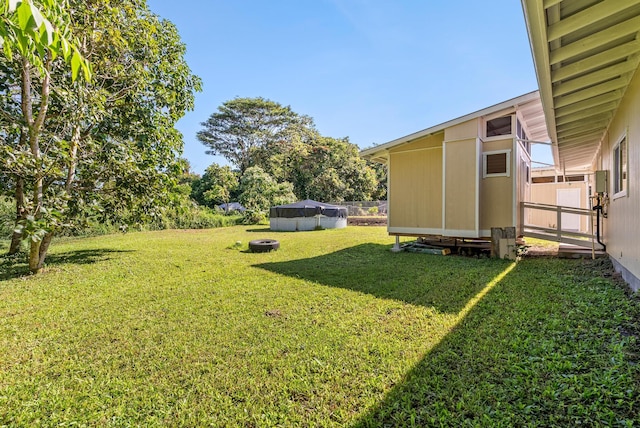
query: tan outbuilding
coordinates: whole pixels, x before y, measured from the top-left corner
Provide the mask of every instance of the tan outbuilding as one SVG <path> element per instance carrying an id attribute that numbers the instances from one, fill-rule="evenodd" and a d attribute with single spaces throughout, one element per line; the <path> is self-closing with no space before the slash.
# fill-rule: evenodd
<path id="1" fill-rule="evenodd" d="M 530 182 L 531 166 L 531 142 L 548 140 L 539 93 L 536 91 L 363 151 L 362 157 L 386 164 L 388 168 L 388 230 L 390 234 L 416 236 L 433 235 L 461 238 L 491 238 L 491 228 L 517 227 L 520 223 L 520 201 L 529 201 L 531 190 Z"/>
<path id="2" fill-rule="evenodd" d="M 491 227 L 516 227 L 518 235 L 526 233 L 526 224 L 536 221 L 547 224 L 547 228 L 537 228 L 538 232 L 553 233 L 553 218 L 537 217 L 526 210 L 545 208 L 555 211 L 557 233 L 556 240 L 566 242 L 561 232 L 574 228 L 579 239 L 586 221 L 595 226 L 597 241 L 604 246 L 614 265 L 633 289 L 640 290 L 640 97 L 640 0 L 521 0 L 540 90 L 363 151 L 362 156 L 388 165 L 388 229 L 390 234 L 437 235 L 468 238 L 489 237 Z M 543 183 L 531 184 L 530 142 L 550 142 L 554 158 L 553 185 L 533 188 Z M 591 216 L 594 211 L 597 218 L 574 223 L 565 213 Z M 564 210 L 556 206 L 573 199 L 572 205 L 583 207 Z M 580 176 L 580 180 L 566 181 L 569 176 Z"/>

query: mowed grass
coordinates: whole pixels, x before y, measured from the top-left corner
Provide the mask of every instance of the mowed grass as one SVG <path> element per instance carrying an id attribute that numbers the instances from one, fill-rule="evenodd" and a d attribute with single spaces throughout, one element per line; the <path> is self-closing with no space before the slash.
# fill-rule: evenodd
<path id="1" fill-rule="evenodd" d="M 0 264 L 0 425 L 15 426 L 448 426 L 553 426 L 596 425 L 639 426 L 640 376 L 637 333 L 640 304 L 609 276 L 607 263 L 540 259 L 523 260 L 515 266 L 508 261 L 389 252 L 393 241 L 381 227 L 352 227 L 342 230 L 274 234 L 261 227 L 234 227 L 210 230 L 137 233 L 64 241 L 53 244 L 46 272 L 38 277 L 20 275 L 27 267 L 6 256 Z M 253 254 L 246 251 L 249 239 L 276 238 L 282 243 L 278 252 Z"/>

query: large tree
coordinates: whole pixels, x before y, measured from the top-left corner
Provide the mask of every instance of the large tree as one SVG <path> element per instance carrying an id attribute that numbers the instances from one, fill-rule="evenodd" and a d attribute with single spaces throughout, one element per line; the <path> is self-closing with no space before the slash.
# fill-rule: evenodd
<path id="1" fill-rule="evenodd" d="M 302 199 L 311 199 L 336 202 L 370 200 L 378 185 L 375 171 L 368 166 L 365 160 L 359 157 L 359 149 L 346 138 L 340 139 L 318 136 L 308 141 L 304 150 L 296 158 L 288 170 L 289 175 L 288 180 L 293 183 L 296 195 Z"/>
<path id="2" fill-rule="evenodd" d="M 290 108 L 262 98 L 238 98 L 225 102 L 203 125 L 204 129 L 197 134 L 200 141 L 211 148 L 209 153 L 222 155 L 232 164 L 239 168 L 241 176 L 248 167 L 258 167 L 277 182 L 293 183 L 295 196 L 300 199 L 314 199 L 325 201 L 368 200 L 381 192 L 375 192 L 378 185 L 375 172 L 359 155 L 357 146 L 349 142 L 347 138 L 339 139 L 324 137 L 316 130 L 312 118 L 293 112 Z"/>
<path id="3" fill-rule="evenodd" d="M 85 79 L 90 79 L 90 70 L 87 62 L 78 51 L 76 44 L 70 40 L 69 18 L 66 0 L 41 0 L 35 3 L 30 0 L 9 0 L 0 2 L 0 43 L 4 56 L 0 64 L 0 71 L 4 78 L 0 87 L 8 108 L 1 110 L 3 122 L 8 122 L 9 126 L 0 129 L 0 154 L 5 155 L 4 163 L 8 165 L 24 164 L 39 167 L 42 162 L 41 139 L 50 97 L 52 66 L 57 57 L 63 59 L 65 67 L 70 66 L 71 80 L 75 81 L 81 67 Z M 24 220 L 30 223 L 22 230 L 31 232 L 30 266 L 39 255 L 44 235 L 40 227 L 47 218 L 56 223 L 57 218 L 42 205 L 43 178 L 36 175 L 32 192 L 32 209 L 41 219 L 29 214 L 25 206 L 24 180 L 18 176 L 15 183 L 17 221 Z M 0 170 L 0 190 L 8 190 L 11 186 L 7 171 Z M 10 248 L 10 252 L 18 251 L 16 233 Z M 15 148 L 20 144 L 22 152 L 15 153 L 10 150 L 12 144 Z M 40 77 L 40 82 L 33 82 L 31 77 Z M 16 67 L 6 66 L 13 61 Z M 41 90 L 34 96 L 34 90 Z M 46 254 L 47 243 L 43 248 Z"/>
<path id="4" fill-rule="evenodd" d="M 210 149 L 207 154 L 222 155 L 242 173 L 251 166 L 260 166 L 264 169 L 262 162 L 265 153 L 290 142 L 302 133 L 312 130 L 314 126 L 311 117 L 297 114 L 291 108 L 270 100 L 259 97 L 257 98 L 237 98 L 225 102 L 211 115 L 207 121 L 202 123 L 203 129 L 197 133 L 197 138 Z"/>
<path id="5" fill-rule="evenodd" d="M 179 158 L 182 148 L 181 136 L 174 127 L 175 122 L 193 105 L 193 92 L 199 89 L 200 80 L 192 75 L 184 60 L 184 47 L 173 24 L 160 19 L 148 10 L 143 0 L 73 0 L 70 4 L 71 28 L 78 38 L 78 51 L 93 65 L 94 77 L 90 82 L 69 79 L 69 73 L 49 51 L 42 51 L 42 57 L 46 72 L 41 78 L 23 56 L 5 60 L 0 67 L 9 81 L 1 88 L 2 104 L 1 132 L 5 137 L 0 143 L 0 148 L 6 156 L 2 171 L 15 199 L 18 213 L 18 238 L 30 238 L 30 269 L 36 272 L 42 267 L 51 238 L 61 228 L 93 216 L 117 218 L 122 215 L 153 216 L 158 214 L 181 169 Z M 40 143 L 35 150 L 32 141 L 35 135 Z"/>

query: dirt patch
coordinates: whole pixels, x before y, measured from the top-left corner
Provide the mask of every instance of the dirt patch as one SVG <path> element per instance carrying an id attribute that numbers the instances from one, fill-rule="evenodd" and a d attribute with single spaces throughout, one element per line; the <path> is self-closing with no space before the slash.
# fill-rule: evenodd
<path id="1" fill-rule="evenodd" d="M 558 246 L 532 245 L 525 245 L 526 249 L 524 253 L 525 257 L 558 257 Z"/>

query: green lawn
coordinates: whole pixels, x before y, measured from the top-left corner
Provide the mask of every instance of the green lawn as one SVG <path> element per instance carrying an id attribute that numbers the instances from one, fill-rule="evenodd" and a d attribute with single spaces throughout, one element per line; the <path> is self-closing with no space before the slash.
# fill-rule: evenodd
<path id="1" fill-rule="evenodd" d="M 607 263 L 526 258 L 515 266 L 508 261 L 389 252 L 393 240 L 381 227 L 351 227 L 341 230 L 273 234 L 262 227 L 244 227 L 207 230 L 136 233 L 54 242 L 45 273 L 36 277 L 20 275 L 27 269 L 12 258 L 0 258 L 0 425 L 15 426 L 202 426 L 537 426 L 640 426 L 640 379 L 638 327 L 640 304 L 609 277 Z M 246 251 L 249 239 L 277 238 L 282 246 L 278 252 L 253 254 Z"/>

